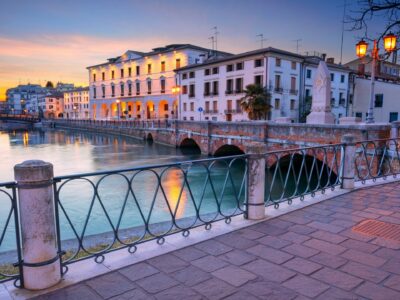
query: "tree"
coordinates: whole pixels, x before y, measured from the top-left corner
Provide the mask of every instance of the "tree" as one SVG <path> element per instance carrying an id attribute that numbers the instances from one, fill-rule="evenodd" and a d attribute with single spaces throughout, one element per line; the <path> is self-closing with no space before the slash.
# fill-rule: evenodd
<path id="1" fill-rule="evenodd" d="M 266 120 L 271 107 L 270 103 L 271 97 L 270 93 L 266 89 L 259 85 L 251 84 L 246 86 L 245 95 L 244 97 L 240 99 L 240 103 L 241 107 L 248 115 L 249 119 L 254 120 L 259 120 L 263 119 Z"/>
<path id="2" fill-rule="evenodd" d="M 53 89 L 54 88 L 54 84 L 50 81 L 47 81 L 46 86 L 46 88 L 50 88 Z"/>
<path id="3" fill-rule="evenodd" d="M 351 15 L 347 16 L 347 23 L 351 24 L 350 30 L 355 31 L 364 30 L 364 36 L 370 39 L 377 38 L 379 41 L 384 36 L 390 32 L 393 32 L 396 36 L 400 36 L 400 0 L 358 0 L 358 9 L 351 12 Z M 375 19 L 382 19 L 382 25 L 386 23 L 380 31 L 379 36 L 375 37 L 370 36 L 373 35 L 368 30 L 373 23 Z"/>

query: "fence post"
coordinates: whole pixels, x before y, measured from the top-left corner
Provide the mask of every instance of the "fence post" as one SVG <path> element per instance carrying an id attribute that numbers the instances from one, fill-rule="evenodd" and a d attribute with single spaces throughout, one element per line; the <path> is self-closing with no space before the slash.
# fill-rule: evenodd
<path id="1" fill-rule="evenodd" d="M 342 136 L 341 142 L 344 144 L 344 152 L 343 150 L 344 156 L 343 160 L 342 181 L 342 189 L 353 189 L 355 180 L 355 167 L 354 162 L 356 149 L 355 144 L 355 136 L 351 134 L 347 134 Z"/>
<path id="2" fill-rule="evenodd" d="M 253 220 L 257 220 L 265 218 L 265 156 L 266 148 L 264 144 L 259 146 L 251 146 L 247 147 L 247 153 L 249 154 L 248 163 L 247 191 L 247 201 L 246 205 L 247 211 L 247 218 Z"/>
<path id="3" fill-rule="evenodd" d="M 22 244 L 23 262 L 23 271 L 24 288 L 32 290 L 46 289 L 58 283 L 61 279 L 60 264 L 60 260 L 57 248 L 57 241 L 54 208 L 54 198 L 52 185 L 53 175 L 53 164 L 38 160 L 29 160 L 14 166 L 14 175 L 17 182 L 20 214 Z"/>

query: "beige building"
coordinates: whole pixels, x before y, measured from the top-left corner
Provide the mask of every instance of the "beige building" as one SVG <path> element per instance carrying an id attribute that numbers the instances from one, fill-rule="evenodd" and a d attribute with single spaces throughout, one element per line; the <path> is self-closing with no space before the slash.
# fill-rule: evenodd
<path id="1" fill-rule="evenodd" d="M 44 102 L 42 106 L 43 114 L 45 118 L 63 118 L 64 107 L 63 103 L 64 99 L 63 97 L 63 93 L 61 93 L 57 92 L 46 96 L 44 98 Z"/>
<path id="2" fill-rule="evenodd" d="M 64 118 L 75 119 L 89 119 L 90 115 L 89 110 L 89 87 L 82 88 L 78 88 L 65 92 L 64 93 Z"/>

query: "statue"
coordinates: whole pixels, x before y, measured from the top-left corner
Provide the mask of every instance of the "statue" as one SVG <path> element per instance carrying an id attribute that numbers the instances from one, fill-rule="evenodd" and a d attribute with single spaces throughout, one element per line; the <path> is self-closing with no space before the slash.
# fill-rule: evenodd
<path id="1" fill-rule="evenodd" d="M 311 112 L 307 117 L 306 122 L 312 124 L 335 124 L 335 117 L 331 111 L 331 82 L 330 73 L 325 62 L 321 60 L 319 63 L 313 85 L 312 101 Z"/>

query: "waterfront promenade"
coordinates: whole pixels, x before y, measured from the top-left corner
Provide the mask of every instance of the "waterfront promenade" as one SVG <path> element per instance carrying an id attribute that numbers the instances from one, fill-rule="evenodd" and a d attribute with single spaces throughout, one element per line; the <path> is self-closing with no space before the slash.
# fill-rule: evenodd
<path id="1" fill-rule="evenodd" d="M 400 299 L 400 230 L 392 224 L 400 224 L 400 181 L 354 191 L 262 222 L 185 248 L 132 265 L 51 293 L 37 297 L 36 299 L 294 299 Z M 378 225 L 364 226 L 370 233 L 360 233 L 361 228 L 355 226 L 378 221 Z M 389 238 L 379 237 L 386 234 L 390 234 Z"/>

